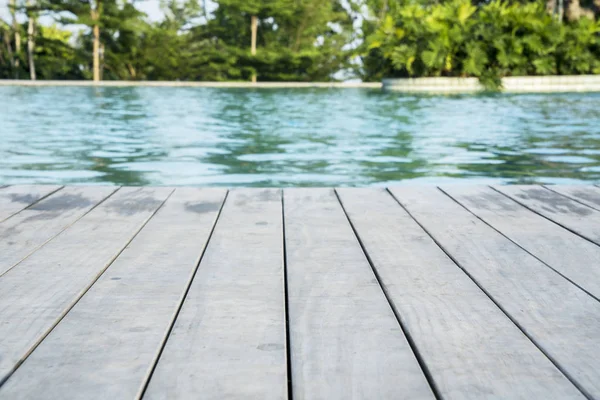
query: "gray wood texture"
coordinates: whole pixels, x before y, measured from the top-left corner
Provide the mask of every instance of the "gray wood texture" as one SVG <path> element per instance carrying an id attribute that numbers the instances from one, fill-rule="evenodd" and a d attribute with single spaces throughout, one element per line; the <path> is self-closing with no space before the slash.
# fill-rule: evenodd
<path id="1" fill-rule="evenodd" d="M 0 224 L 0 276 L 10 269 L 33 252 L 88 212 L 101 201 L 114 192 L 118 188 L 103 186 L 70 186 L 52 194 L 30 207 L 23 210 Z"/>
<path id="2" fill-rule="evenodd" d="M 47 398 L 62 399 L 134 399 L 140 395 L 188 287 L 225 196 L 226 190 L 181 188 L 176 190 L 132 242 L 32 354 L 27 359 L 0 390 L 0 395 L 8 398 L 35 399 Z"/>
<path id="3" fill-rule="evenodd" d="M 0 189 L 0 222 L 15 214 L 44 197 L 60 189 L 63 186 L 51 185 L 15 185 Z"/>
<path id="4" fill-rule="evenodd" d="M 557 399 L 586 398 L 511 321 L 488 297 L 434 242 L 384 189 L 338 189 L 341 200 L 407 332 L 415 344 L 443 399 Z"/>
<path id="5" fill-rule="evenodd" d="M 597 210 L 600 210 L 600 188 L 595 186 L 573 185 L 550 185 L 545 187 L 548 189 L 556 192 L 573 199 Z"/>
<path id="6" fill-rule="evenodd" d="M 600 399 L 600 247 L 591 242 L 600 236 L 600 221 L 595 188 L 568 186 L 517 186 L 493 188 L 448 186 L 445 193 L 433 187 L 404 187 L 391 190 L 403 205 L 382 189 L 338 189 L 344 208 L 332 189 L 265 189 L 238 189 L 225 196 L 225 189 L 159 188 L 111 188 L 22 185 L 0 188 L 0 277 L 0 399 L 78 398 L 221 399 L 287 399 L 289 392 L 297 399 L 520 399 L 565 399 L 586 397 Z"/>
<path id="7" fill-rule="evenodd" d="M 332 189 L 285 189 L 284 200 L 290 342 L 293 396 L 294 400 L 313 399 L 433 399 L 433 394 L 391 308 L 384 295 L 370 266 Z"/>
<path id="8" fill-rule="evenodd" d="M 286 335 L 285 322 L 282 213 L 281 192 L 275 189 L 242 189 L 230 191 L 212 236 L 181 310 L 145 393 L 144 399 L 285 399 L 287 395 Z"/>
<path id="9" fill-rule="evenodd" d="M 468 186 L 451 185 L 442 187 L 444 191 L 474 214 L 538 258 L 600 300 L 600 247 L 566 230 L 545 218 L 531 211 L 507 197 L 486 186 Z"/>
<path id="10" fill-rule="evenodd" d="M 390 190 L 437 242 L 489 295 L 556 364 L 583 391 L 591 398 L 600 398 L 600 303 L 481 221 L 435 187 L 398 187 Z"/>
<path id="11" fill-rule="evenodd" d="M 600 245 L 600 212 L 541 186 L 512 185 L 514 186 L 494 186 L 493 188 L 498 191 L 505 194 L 514 200 L 539 214 L 580 235 L 599 245 Z"/>
<path id="12" fill-rule="evenodd" d="M 21 263 L 18 268 L 13 268 L 0 278 L 0 382 L 6 379 L 71 308 L 110 264 L 159 207 L 173 190 L 168 188 L 122 188 L 111 197 Z"/>

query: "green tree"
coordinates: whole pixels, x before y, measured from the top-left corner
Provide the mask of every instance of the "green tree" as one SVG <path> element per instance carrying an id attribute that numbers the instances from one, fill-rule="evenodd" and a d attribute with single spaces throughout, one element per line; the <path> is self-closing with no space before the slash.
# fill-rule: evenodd
<path id="1" fill-rule="evenodd" d="M 85 76 L 91 75 L 94 80 L 101 80 L 105 69 L 112 70 L 112 76 L 120 77 L 118 70 L 121 65 L 114 65 L 118 64 L 113 56 L 118 50 L 120 44 L 127 43 L 128 37 L 138 29 L 145 24 L 142 18 L 144 14 L 137 10 L 132 2 L 113 0 L 43 0 L 42 7 L 55 13 L 57 21 L 64 25 L 83 25 L 89 28 L 79 39 L 78 43 L 86 53 L 90 53 L 91 68 L 89 62 L 82 65 Z M 108 63 L 104 63 L 106 58 L 110 59 Z"/>
<path id="2" fill-rule="evenodd" d="M 83 54 L 72 46 L 70 42 L 72 35 L 70 31 L 60 29 L 56 24 L 49 26 L 40 26 L 37 34 L 36 41 L 35 54 L 37 62 L 36 66 L 38 79 L 76 80 L 85 78 L 79 66 L 87 61 L 82 58 Z"/>
<path id="3" fill-rule="evenodd" d="M 218 57 L 217 63 L 221 65 L 226 77 L 237 79 L 250 79 L 254 73 L 262 80 L 332 80 L 334 73 L 347 66 L 351 53 L 347 47 L 355 38 L 352 25 L 352 10 L 346 6 L 352 3 L 333 0 L 280 0 L 247 2 L 239 0 L 223 0 L 216 11 L 214 17 L 202 26 L 193 31 L 193 37 L 219 47 L 223 56 Z M 253 14 L 257 17 L 258 25 L 256 56 L 245 50 L 252 44 L 251 23 Z"/>

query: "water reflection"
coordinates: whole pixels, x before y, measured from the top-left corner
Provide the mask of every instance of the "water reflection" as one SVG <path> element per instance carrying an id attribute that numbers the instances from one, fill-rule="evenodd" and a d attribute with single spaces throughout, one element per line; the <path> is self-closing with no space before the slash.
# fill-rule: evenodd
<path id="1" fill-rule="evenodd" d="M 368 185 L 418 181 L 436 183 L 466 179 L 489 182 L 532 183 L 599 181 L 600 177 L 600 94 L 584 94 L 453 96 L 404 96 L 372 90 L 348 89 L 298 89 L 264 90 L 191 88 L 154 88 L 0 87 L 0 184 L 19 183 L 110 183 L 122 185 L 162 184 L 167 185 L 282 186 Z"/>

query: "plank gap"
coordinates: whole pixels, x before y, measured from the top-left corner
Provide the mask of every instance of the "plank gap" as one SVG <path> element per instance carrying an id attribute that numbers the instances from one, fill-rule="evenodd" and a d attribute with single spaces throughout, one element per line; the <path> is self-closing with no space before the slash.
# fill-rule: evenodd
<path id="1" fill-rule="evenodd" d="M 229 190 L 227 190 L 224 197 L 207 239 L 204 247 L 185 290 L 170 324 L 156 357 L 153 361 L 151 369 L 144 382 L 141 389 L 136 397 L 136 400 L 142 399 L 148 388 L 150 382 L 170 336 L 176 321 L 180 313 L 186 298 L 187 298 L 191 286 L 197 273 L 200 264 L 208 247 L 226 202 L 229 194 Z"/>
<path id="2" fill-rule="evenodd" d="M 73 220 L 48 238 L 21 258 L 10 267 L 4 271 L 0 271 L 0 278 L 7 273 L 31 256 L 36 252 L 42 248 L 47 244 L 82 218 L 88 214 L 107 200 L 121 188 L 119 187 L 114 190 L 107 196 L 101 200 L 96 204 L 77 218 Z M 46 198 L 64 188 L 63 186 L 62 188 L 57 190 L 45 197 Z M 28 208 L 44 200 L 44 198 L 29 206 Z M 27 208 L 12 216 L 11 218 L 15 217 L 21 212 L 26 210 Z"/>
<path id="3" fill-rule="evenodd" d="M 501 231 L 472 211 L 466 206 L 447 192 L 441 187 L 437 187 L 440 191 L 450 198 L 453 201 L 475 217 L 483 223 L 507 239 L 518 247 L 522 250 L 527 253 L 546 266 L 554 272 L 587 294 L 591 297 L 600 302 L 600 299 L 595 295 L 586 289 L 581 286 L 570 278 L 563 274 L 523 246 L 516 241 L 512 239 Z M 511 197 L 510 200 L 514 201 Z"/>
<path id="4" fill-rule="evenodd" d="M 65 185 L 61 185 L 56 189 L 48 193 L 35 201 L 27 206 L 22 210 L 21 211 L 29 209 L 34 206 L 36 205 L 50 196 L 58 192 L 66 187 Z M 15 215 L 17 214 L 12 214 Z"/>
<path id="5" fill-rule="evenodd" d="M 591 208 L 595 210 L 600 211 L 600 208 L 594 205 L 592 205 L 579 199 L 564 192 L 558 191 L 552 188 L 556 186 L 548 185 L 543 185 L 544 188 L 564 197 L 565 197 L 578 203 L 584 206 Z"/>
<path id="6" fill-rule="evenodd" d="M 388 304 L 392 310 L 396 319 L 414 354 L 436 399 L 441 400 L 442 397 L 438 387 L 424 359 L 411 335 L 401 321 L 400 315 L 390 298 L 389 292 L 383 283 L 381 278 L 373 262 L 356 229 L 354 224 L 351 220 L 336 189 L 335 191 L 336 197 L 357 240 L 361 249 L 371 268 L 375 276 L 375 278 L 385 297 Z"/>
<path id="7" fill-rule="evenodd" d="M 11 210 L 10 209 L 7 214 L 5 209 L 1 214 L 5 216 L 0 215 L 0 222 L 3 222 L 7 220 L 22 211 L 36 204 L 40 201 L 62 189 L 65 186 L 57 186 L 51 185 L 49 187 L 53 187 L 55 188 L 46 193 L 42 195 L 31 203 L 27 200 L 23 200 L 23 203 L 27 202 L 27 205 L 22 207 L 20 206 Z M 18 192 L 18 188 L 35 187 L 35 185 L 25 185 L 21 186 L 7 186 L 4 188 L 17 188 Z M 44 187 L 43 185 L 39 185 L 37 186 Z"/>
<path id="8" fill-rule="evenodd" d="M 0 378 L 0 389 L 8 379 L 12 376 L 34 351 L 75 306 L 79 301 L 89 290 L 135 238 L 164 204 L 175 190 L 173 189 L 157 208 L 132 236 L 117 254 L 110 259 L 105 268 L 100 271 L 87 287 L 85 287 L 78 297 L 64 310 L 52 324 L 36 341 L 28 350 L 22 358 L 18 360 L 11 370 L 7 372 L 5 376 Z"/>
<path id="9" fill-rule="evenodd" d="M 283 258 L 284 293 L 284 306 L 285 324 L 286 346 L 287 381 L 288 396 L 288 400 L 293 400 L 293 389 L 292 372 L 291 351 L 290 327 L 289 314 L 289 298 L 288 285 L 287 262 L 286 235 L 285 206 L 285 190 L 281 190 L 282 232 L 282 236 L 283 240 L 282 244 Z"/>
<path id="10" fill-rule="evenodd" d="M 492 186 L 488 186 L 493 190 L 512 200 L 531 211 L 544 218 L 564 229 L 568 231 L 597 246 L 600 246 L 600 244 L 569 227 L 552 219 L 549 217 L 539 212 L 533 208 L 528 206 L 523 202 L 520 201 L 513 197 L 506 194 Z"/>
<path id="11" fill-rule="evenodd" d="M 539 350 L 584 396 L 591 400 L 595 400 L 564 368 L 547 352 L 543 348 L 539 343 L 529 335 L 527 333 L 515 319 L 507 312 L 505 308 L 501 306 L 481 284 L 478 280 L 473 277 L 458 261 L 425 227 L 421 222 L 417 220 L 414 216 L 389 189 L 386 189 L 392 196 L 395 200 L 406 212 L 423 230 L 436 244 L 454 263 L 459 268 L 471 279 L 474 283 L 510 320 Z"/>

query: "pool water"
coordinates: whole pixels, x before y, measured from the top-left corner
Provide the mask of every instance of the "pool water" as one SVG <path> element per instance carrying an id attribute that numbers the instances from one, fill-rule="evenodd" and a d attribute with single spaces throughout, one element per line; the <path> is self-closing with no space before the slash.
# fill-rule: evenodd
<path id="1" fill-rule="evenodd" d="M 276 89 L 53 87 L 30 87 L 0 86 L 0 184 L 27 183 L 151 185 L 272 186 L 357 186 L 423 182 L 436 184 L 467 180 L 474 183 L 600 183 L 600 94 L 573 94 L 421 96 L 386 93 L 373 89 Z"/>

